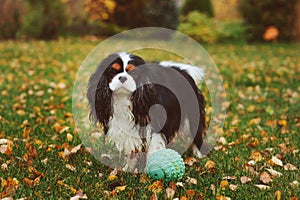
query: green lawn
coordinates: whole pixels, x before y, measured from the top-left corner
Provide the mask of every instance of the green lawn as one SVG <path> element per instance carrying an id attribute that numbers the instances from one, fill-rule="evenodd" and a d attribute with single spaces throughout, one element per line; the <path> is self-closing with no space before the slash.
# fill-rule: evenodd
<path id="1" fill-rule="evenodd" d="M 90 199 L 103 199 L 107 198 L 124 199 L 149 199 L 155 196 L 153 190 L 159 199 L 166 199 L 169 192 L 175 190 L 173 198 L 190 199 L 221 199 L 227 197 L 234 199 L 274 199 L 279 196 L 283 199 L 300 198 L 300 185 L 296 186 L 300 179 L 300 117 L 299 113 L 300 109 L 300 45 L 292 44 L 222 45 L 206 45 L 205 48 L 212 57 L 222 74 L 227 95 L 227 116 L 224 127 L 224 140 L 207 157 L 196 161 L 192 166 L 186 165 L 186 171 L 181 184 L 153 182 L 138 174 L 128 174 L 120 172 L 114 177 L 110 176 L 111 169 L 103 165 L 82 148 L 73 155 L 64 158 L 62 151 L 66 148 L 71 149 L 81 143 L 78 134 L 74 129 L 74 122 L 72 118 L 72 88 L 79 65 L 89 53 L 100 41 L 72 39 L 49 42 L 0 41 L 0 139 L 9 139 L 8 147 L 0 143 L 3 153 L 0 152 L 1 176 L 0 198 L 11 197 L 15 199 L 29 197 L 29 199 L 68 199 L 81 191 Z M 272 169 L 283 174 L 279 178 L 266 170 Z M 263 191 L 254 185 L 265 184 L 270 187 Z M 282 160 L 283 166 L 278 165 L 273 155 Z M 297 170 L 287 170 L 288 164 L 297 167 Z M 210 159 L 216 165 L 209 168 L 207 163 Z M 252 179 L 246 183 L 241 182 L 244 176 Z M 188 177 L 197 179 L 189 182 Z M 184 155 L 185 160 L 190 155 Z M 269 182 L 270 177 L 273 181 Z"/>

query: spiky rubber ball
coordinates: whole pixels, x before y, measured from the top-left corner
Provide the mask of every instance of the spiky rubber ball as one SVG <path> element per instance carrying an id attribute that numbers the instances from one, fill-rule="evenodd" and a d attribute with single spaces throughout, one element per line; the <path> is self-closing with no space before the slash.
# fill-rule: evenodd
<path id="1" fill-rule="evenodd" d="M 176 181 L 182 178 L 184 174 L 185 170 L 185 167 L 184 162 L 180 154 L 179 154 L 175 151 L 171 149 L 162 149 L 152 154 L 148 159 L 146 165 L 146 173 L 151 179 L 156 180 L 163 179 L 161 180 L 170 181 Z"/>

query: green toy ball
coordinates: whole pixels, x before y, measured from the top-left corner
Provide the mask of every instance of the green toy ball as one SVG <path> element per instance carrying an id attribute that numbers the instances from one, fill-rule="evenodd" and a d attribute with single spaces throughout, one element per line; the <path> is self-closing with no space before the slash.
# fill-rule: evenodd
<path id="1" fill-rule="evenodd" d="M 172 181 L 170 180 L 176 181 L 182 178 L 184 174 L 185 170 L 185 167 L 184 162 L 180 154 L 179 154 L 175 151 L 171 149 L 162 149 L 152 154 L 147 161 L 146 166 L 146 172 L 148 176 L 152 179 L 157 180 L 161 179 L 167 181 Z"/>

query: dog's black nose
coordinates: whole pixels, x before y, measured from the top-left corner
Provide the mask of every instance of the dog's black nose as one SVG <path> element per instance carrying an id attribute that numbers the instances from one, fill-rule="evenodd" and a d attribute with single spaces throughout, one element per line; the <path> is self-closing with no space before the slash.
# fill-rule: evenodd
<path id="1" fill-rule="evenodd" d="M 124 76 L 120 76 L 119 79 L 122 84 L 128 79 Z"/>

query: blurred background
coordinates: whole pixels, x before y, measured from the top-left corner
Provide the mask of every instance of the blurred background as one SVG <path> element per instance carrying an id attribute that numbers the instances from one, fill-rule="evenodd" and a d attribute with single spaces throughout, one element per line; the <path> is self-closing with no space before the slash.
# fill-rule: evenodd
<path id="1" fill-rule="evenodd" d="M 188 0 L 74 0 L 0 0 L 0 39 L 42 39 L 46 40 L 69 36 L 80 36 L 93 35 L 99 37 L 107 37 L 127 29 L 152 26 L 169 28 L 185 33 L 200 42 L 209 43 L 243 41 L 251 42 L 258 41 L 300 41 L 300 0 Z"/>

